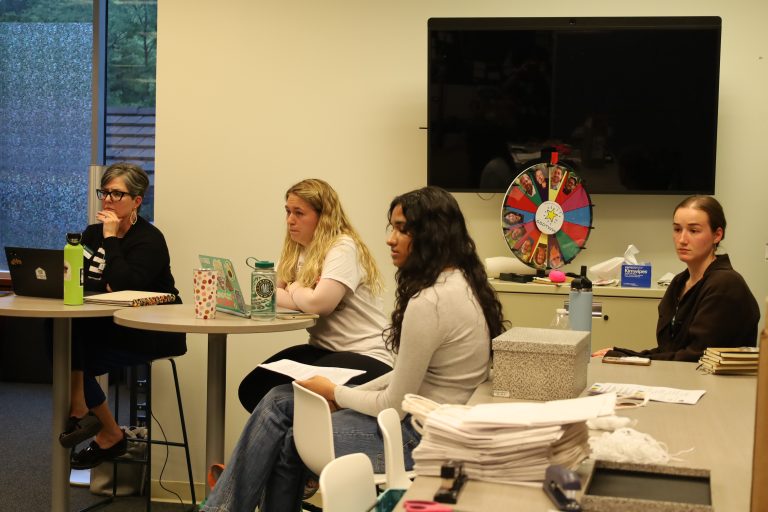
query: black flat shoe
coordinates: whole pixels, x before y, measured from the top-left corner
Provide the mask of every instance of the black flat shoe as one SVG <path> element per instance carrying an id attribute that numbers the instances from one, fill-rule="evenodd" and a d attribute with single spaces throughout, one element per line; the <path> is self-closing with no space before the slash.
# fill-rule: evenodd
<path id="1" fill-rule="evenodd" d="M 78 418 L 73 416 L 68 419 L 66 424 L 65 431 L 60 434 L 59 441 L 62 446 L 66 448 L 70 448 L 87 439 L 97 434 L 102 429 L 102 423 L 92 412 L 88 412 L 85 416 Z"/>
<path id="2" fill-rule="evenodd" d="M 111 447 L 104 449 L 98 446 L 98 444 L 93 440 L 88 447 L 72 455 L 71 460 L 71 468 L 80 470 L 93 468 L 107 461 L 123 455 L 127 452 L 127 436 L 123 431 L 123 438 Z"/>

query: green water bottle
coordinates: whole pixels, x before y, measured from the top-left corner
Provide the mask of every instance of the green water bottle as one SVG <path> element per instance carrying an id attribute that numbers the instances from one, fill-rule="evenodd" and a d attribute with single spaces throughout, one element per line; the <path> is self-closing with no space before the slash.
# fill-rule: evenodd
<path id="1" fill-rule="evenodd" d="M 64 305 L 83 305 L 83 285 L 84 281 L 83 268 L 83 248 L 80 243 L 82 237 L 81 233 L 67 233 L 67 243 L 64 249 Z"/>

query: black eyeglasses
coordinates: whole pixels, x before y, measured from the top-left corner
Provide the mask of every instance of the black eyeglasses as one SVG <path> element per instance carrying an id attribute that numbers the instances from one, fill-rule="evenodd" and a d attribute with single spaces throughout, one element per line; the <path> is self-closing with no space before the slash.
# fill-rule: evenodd
<path id="1" fill-rule="evenodd" d="M 96 189 L 96 194 L 98 199 L 101 200 L 105 199 L 106 197 L 110 197 L 111 200 L 116 201 L 120 201 L 128 192 L 116 190 L 112 190 Z"/>

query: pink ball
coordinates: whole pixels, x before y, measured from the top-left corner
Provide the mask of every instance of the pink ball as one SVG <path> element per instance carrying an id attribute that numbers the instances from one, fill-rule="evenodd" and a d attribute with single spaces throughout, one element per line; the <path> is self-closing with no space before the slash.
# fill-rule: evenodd
<path id="1" fill-rule="evenodd" d="M 557 270 L 552 270 L 549 275 L 549 278 L 551 282 L 556 283 L 560 283 L 565 282 L 566 278 L 565 273 L 561 271 Z"/>

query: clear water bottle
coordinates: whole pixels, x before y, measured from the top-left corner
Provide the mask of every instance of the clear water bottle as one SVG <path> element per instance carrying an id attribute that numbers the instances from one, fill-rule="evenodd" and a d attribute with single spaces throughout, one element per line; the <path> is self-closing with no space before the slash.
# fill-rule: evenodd
<path id="1" fill-rule="evenodd" d="M 251 274 L 251 319 L 261 321 L 270 321 L 274 319 L 276 314 L 276 274 L 274 268 L 274 263 L 270 261 L 256 261 L 253 266 L 254 269 Z"/>
<path id="2" fill-rule="evenodd" d="M 64 248 L 64 304 L 69 305 L 83 305 L 83 286 L 84 282 L 83 267 L 83 248 L 80 242 L 82 238 L 81 233 L 67 233 L 67 243 Z"/>
<path id="3" fill-rule="evenodd" d="M 551 323 L 550 324 L 550 328 L 555 329 L 561 329 L 565 330 L 570 329 L 570 326 L 568 310 L 564 308 L 558 308 L 555 310 L 555 314 Z"/>

